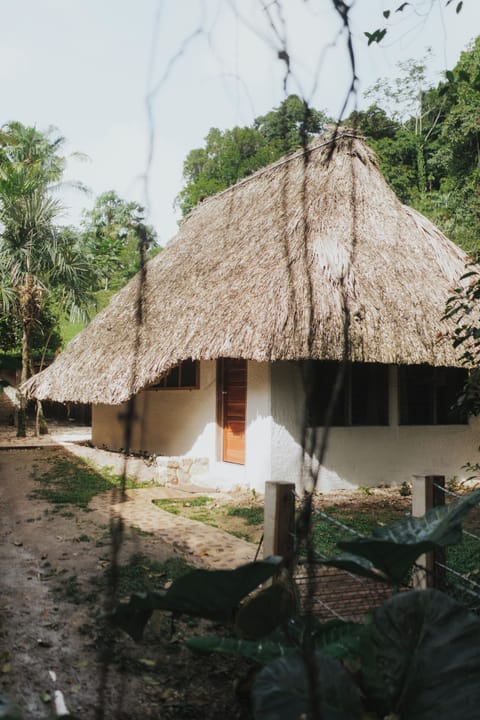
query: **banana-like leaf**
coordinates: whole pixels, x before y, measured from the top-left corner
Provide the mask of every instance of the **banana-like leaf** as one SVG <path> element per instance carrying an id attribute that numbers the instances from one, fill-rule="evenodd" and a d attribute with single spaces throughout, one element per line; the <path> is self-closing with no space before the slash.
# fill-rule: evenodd
<path id="1" fill-rule="evenodd" d="M 235 630 L 237 634 L 245 638 L 255 639 L 268 636 L 280 625 L 297 613 L 297 599 L 292 588 L 281 582 L 276 582 L 258 593 L 241 605 L 235 619 Z"/>
<path id="2" fill-rule="evenodd" d="M 161 590 L 145 593 L 133 593 L 128 604 L 121 604 L 108 616 L 108 620 L 125 631 L 135 640 L 139 640 L 143 633 L 144 628 L 154 609 L 168 611 L 178 615 L 186 614 L 222 622 L 232 622 L 241 601 L 259 585 L 274 575 L 282 561 L 282 557 L 272 556 L 263 561 L 249 563 L 232 570 L 194 570 L 180 577 L 166 590 Z"/>
<path id="3" fill-rule="evenodd" d="M 358 623 L 348 622 L 340 620 L 334 620 L 320 624 L 314 632 L 314 640 L 316 649 L 329 656 L 340 660 L 347 659 L 352 659 L 359 656 L 364 625 Z"/>
<path id="4" fill-rule="evenodd" d="M 293 618 L 287 625 L 287 633 L 279 630 L 266 638 L 250 640 L 212 636 L 208 637 L 195 637 L 186 640 L 186 645 L 193 650 L 204 652 L 216 652 L 245 657 L 261 664 L 267 664 L 277 658 L 297 653 L 302 640 L 305 629 L 305 624 L 301 618 Z M 359 653 L 363 625 L 335 620 L 330 622 L 317 625 L 314 634 L 315 647 L 328 656 L 339 659 L 352 659 L 358 657 Z"/>
<path id="5" fill-rule="evenodd" d="M 480 716 L 480 618 L 467 610 L 444 594 L 434 589 L 396 594 L 373 613 L 371 624 L 367 626 L 362 656 L 363 684 L 368 696 L 374 699 L 375 708 L 382 716 L 390 714 L 410 720 L 477 720 Z"/>
<path id="6" fill-rule="evenodd" d="M 349 553 L 344 553 L 337 556 L 322 561 L 318 564 L 335 567 L 363 577 L 383 582 L 388 582 L 388 577 L 369 560 L 367 558 Z"/>
<path id="7" fill-rule="evenodd" d="M 378 528 L 373 531 L 372 536 L 351 541 L 338 542 L 339 547 L 354 555 L 364 557 L 388 577 L 392 583 L 398 583 L 403 580 L 413 564 L 420 555 L 431 550 L 460 542 L 462 535 L 462 521 L 469 511 L 480 502 L 480 490 L 477 490 L 448 505 L 431 509 L 422 517 L 408 517 L 391 526 Z"/>
<path id="8" fill-rule="evenodd" d="M 297 654 L 279 658 L 263 668 L 257 676 L 253 688 L 252 695 L 254 716 L 255 720 L 292 720 L 293 718 L 308 717 L 310 708 L 309 691 L 306 668 L 303 658 Z M 350 676 L 338 661 L 319 653 L 315 653 L 315 662 L 318 681 L 320 708 L 320 717 L 324 720 L 359 720 L 362 716 L 362 707 L 359 691 Z"/>

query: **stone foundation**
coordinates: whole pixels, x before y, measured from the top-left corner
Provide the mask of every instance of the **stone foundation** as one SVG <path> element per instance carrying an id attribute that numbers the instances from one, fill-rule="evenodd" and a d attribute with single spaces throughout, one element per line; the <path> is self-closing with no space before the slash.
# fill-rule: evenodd
<path id="1" fill-rule="evenodd" d="M 180 457 L 156 457 L 156 464 L 157 467 L 156 480 L 159 484 L 167 484 L 171 485 L 186 484 L 191 482 L 195 482 L 195 477 L 208 473 L 209 467 L 209 462 L 207 458 L 193 458 L 178 456 Z"/>

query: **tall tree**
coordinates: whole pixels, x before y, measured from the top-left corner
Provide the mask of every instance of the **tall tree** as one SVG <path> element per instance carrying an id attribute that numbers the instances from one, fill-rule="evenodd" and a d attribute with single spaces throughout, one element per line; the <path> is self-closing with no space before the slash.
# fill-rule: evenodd
<path id="1" fill-rule="evenodd" d="M 425 61 L 402 64 L 400 77 L 390 85 L 384 80 L 377 82 L 372 91 L 376 103 L 366 110 L 352 114 L 348 121 L 364 132 L 369 143 L 378 154 L 383 173 L 402 200 L 424 213 L 452 239 L 469 251 L 475 250 L 480 236 L 480 131 L 478 121 L 480 114 L 480 37 L 465 51 L 452 71 L 446 72 L 445 77 L 436 87 L 427 88 Z"/>
<path id="2" fill-rule="evenodd" d="M 204 147 L 191 150 L 184 161 L 183 174 L 185 185 L 177 197 L 178 202 L 184 215 L 203 199 L 230 186 L 242 178 L 308 142 L 314 134 L 320 133 L 327 119 L 325 114 L 308 106 L 295 95 L 290 95 L 279 106 L 263 116 L 256 117 L 251 127 L 235 127 L 230 130 L 222 131 L 216 128 L 211 128 L 205 139 Z"/>
<path id="3" fill-rule="evenodd" d="M 68 242 L 56 226 L 56 220 L 61 208 L 60 203 L 49 192 L 52 185 L 61 181 L 64 159 L 59 153 L 64 138 L 54 137 L 51 129 L 44 134 L 18 123 L 11 123 L 2 129 L 0 140 L 0 260 L 3 313 L 12 312 L 18 317 L 22 333 L 22 383 L 27 380 L 32 368 L 31 347 L 32 332 L 39 323 L 47 302 L 56 294 L 56 303 L 60 297 L 67 312 L 80 312 L 92 297 L 90 292 L 93 269 L 85 254 Z M 22 395 L 18 426 L 18 436 L 26 436 L 26 401 Z"/>
<path id="4" fill-rule="evenodd" d="M 113 191 L 103 193 L 98 197 L 92 210 L 85 212 L 82 221 L 82 241 L 86 250 L 91 256 L 97 268 L 102 289 L 109 291 L 119 290 L 140 268 L 140 256 L 138 247 L 140 226 L 144 227 L 150 256 L 158 250 L 156 233 L 153 227 L 144 225 L 144 208 L 136 202 L 130 202 L 121 198 Z"/>

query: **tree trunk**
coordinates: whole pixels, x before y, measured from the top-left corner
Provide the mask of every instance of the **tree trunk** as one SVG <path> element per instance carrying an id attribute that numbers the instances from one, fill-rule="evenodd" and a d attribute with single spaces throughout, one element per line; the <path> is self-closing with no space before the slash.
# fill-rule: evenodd
<path id="1" fill-rule="evenodd" d="M 28 378 L 29 346 L 29 330 L 28 323 L 23 323 L 22 342 L 22 357 L 21 380 L 22 385 Z M 26 426 L 27 422 L 26 413 L 27 401 L 24 394 L 21 390 L 19 394 L 20 400 L 20 406 L 18 411 L 17 430 L 17 437 L 26 437 Z"/>
<path id="2" fill-rule="evenodd" d="M 36 406 L 35 436 L 48 434 L 48 425 L 46 421 L 45 417 L 43 413 L 43 407 L 41 401 L 37 399 Z"/>

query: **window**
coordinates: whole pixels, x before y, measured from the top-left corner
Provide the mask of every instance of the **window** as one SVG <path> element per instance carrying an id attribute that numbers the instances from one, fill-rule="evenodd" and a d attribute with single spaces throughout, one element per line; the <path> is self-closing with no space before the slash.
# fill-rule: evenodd
<path id="1" fill-rule="evenodd" d="M 333 412 L 332 426 L 388 426 L 389 419 L 388 396 L 388 365 L 369 363 L 348 363 L 345 369 L 344 381 Z M 307 387 L 307 401 L 309 425 L 321 427 L 325 425 L 327 409 L 340 366 L 339 362 L 327 361 L 307 361 L 305 365 L 305 375 Z"/>
<path id="2" fill-rule="evenodd" d="M 171 369 L 159 382 L 149 386 L 149 389 L 162 389 L 166 388 L 195 389 L 199 387 L 199 362 L 189 359 L 184 361 L 179 365 Z"/>
<path id="3" fill-rule="evenodd" d="M 467 370 L 455 368 L 435 367 L 424 365 L 413 365 L 399 367 L 399 401 L 400 425 L 431 425 L 462 424 L 467 422 L 467 416 L 462 410 L 456 407 L 456 402 L 467 380 Z"/>

